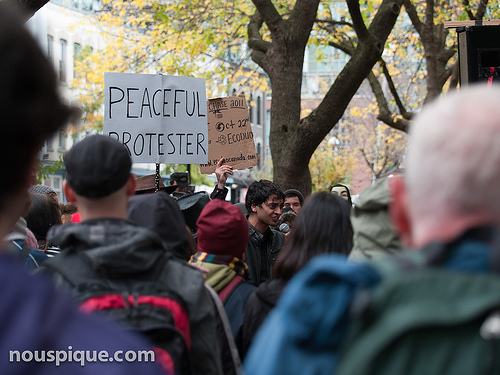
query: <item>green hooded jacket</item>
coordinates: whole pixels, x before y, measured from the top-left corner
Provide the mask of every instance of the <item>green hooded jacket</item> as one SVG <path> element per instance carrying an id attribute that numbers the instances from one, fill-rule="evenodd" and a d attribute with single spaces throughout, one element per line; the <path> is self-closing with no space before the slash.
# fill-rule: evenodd
<path id="1" fill-rule="evenodd" d="M 361 192 L 351 212 L 351 223 L 354 231 L 353 244 L 353 248 L 349 256 L 349 260 L 365 260 L 389 253 L 393 253 L 401 250 L 401 244 L 397 233 L 392 223 L 388 210 L 390 201 L 389 178 L 385 177 L 376 181 L 375 183 Z"/>

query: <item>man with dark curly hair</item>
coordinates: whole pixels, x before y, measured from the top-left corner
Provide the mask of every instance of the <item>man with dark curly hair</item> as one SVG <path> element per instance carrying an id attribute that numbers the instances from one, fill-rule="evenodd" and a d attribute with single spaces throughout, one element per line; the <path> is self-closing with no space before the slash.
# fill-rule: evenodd
<path id="1" fill-rule="evenodd" d="M 245 255 L 245 260 L 248 266 L 248 279 L 257 285 L 272 278 L 272 267 L 281 248 L 284 242 L 285 238 L 284 234 L 269 228 L 278 224 L 281 213 L 285 196 L 278 185 L 268 180 L 260 180 L 252 183 L 248 189 L 245 202 L 245 206 L 248 213 L 249 235 L 248 243 Z"/>

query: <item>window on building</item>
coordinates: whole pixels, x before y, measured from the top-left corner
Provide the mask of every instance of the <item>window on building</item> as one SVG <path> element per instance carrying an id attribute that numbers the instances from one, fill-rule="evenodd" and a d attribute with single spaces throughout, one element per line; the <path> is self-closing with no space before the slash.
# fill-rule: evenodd
<path id="1" fill-rule="evenodd" d="M 53 138 L 51 137 L 46 140 L 47 148 L 47 150 L 52 151 L 53 149 Z"/>
<path id="2" fill-rule="evenodd" d="M 80 44 L 78 43 L 74 43 L 73 50 L 73 76 L 77 78 L 78 72 L 76 68 L 76 63 L 81 57 L 82 52 L 82 48 Z"/>
<path id="3" fill-rule="evenodd" d="M 47 56 L 49 60 L 53 63 L 53 58 L 54 60 L 53 53 L 53 38 L 51 35 L 47 35 Z"/>
<path id="4" fill-rule="evenodd" d="M 61 82 L 66 82 L 67 79 L 66 74 L 66 69 L 67 55 L 66 51 L 67 45 L 67 41 L 63 39 L 60 39 L 60 49 L 59 70 L 59 78 Z"/>
<path id="5" fill-rule="evenodd" d="M 61 130 L 59 133 L 59 139 L 58 143 L 59 149 L 66 149 L 66 134 L 64 130 Z"/>
<path id="6" fill-rule="evenodd" d="M 260 125 L 261 123 L 261 98 L 259 95 L 257 98 L 257 115 L 256 113 L 257 120 L 257 124 Z"/>
<path id="7" fill-rule="evenodd" d="M 258 161 L 257 166 L 259 170 L 261 167 L 261 144 L 259 143 L 258 142 L 256 151 L 258 155 L 257 159 Z"/>
<path id="8" fill-rule="evenodd" d="M 80 57 L 82 52 L 82 48 L 80 43 L 74 43 L 74 58 L 76 59 Z"/>
<path id="9" fill-rule="evenodd" d="M 44 184 L 51 187 L 56 193 L 60 202 L 63 202 L 64 199 L 62 199 L 63 195 L 62 186 L 62 176 L 50 174 L 46 180 L 45 179 Z"/>
<path id="10" fill-rule="evenodd" d="M 47 160 L 48 158 L 48 154 L 47 139 L 44 140 L 43 146 L 40 153 L 41 155 L 41 159 L 43 160 Z"/>

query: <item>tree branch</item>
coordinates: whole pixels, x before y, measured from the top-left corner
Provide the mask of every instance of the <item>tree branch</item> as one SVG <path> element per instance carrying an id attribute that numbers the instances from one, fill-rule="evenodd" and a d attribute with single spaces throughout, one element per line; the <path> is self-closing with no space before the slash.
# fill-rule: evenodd
<path id="1" fill-rule="evenodd" d="M 422 28 L 423 28 L 423 24 L 420 19 L 418 15 L 417 11 L 413 4 L 410 0 L 404 0 L 404 6 L 409 17 L 413 25 L 418 33 L 421 34 Z"/>
<path id="2" fill-rule="evenodd" d="M 388 157 L 389 151 L 389 147 L 387 139 L 385 139 L 385 150 L 383 158 L 383 162 L 382 166 L 377 174 L 377 177 L 380 177 L 381 173 L 382 174 L 386 167 L 389 160 L 389 155 Z"/>
<path id="3" fill-rule="evenodd" d="M 397 19 L 403 0 L 383 0 L 367 32 L 368 36 L 365 43 L 362 45 L 358 44 L 354 53 L 337 77 L 322 101 L 314 111 L 308 116 L 303 119 L 304 126 L 300 127 L 304 129 L 304 132 L 308 131 L 307 125 L 311 122 L 315 124 L 322 124 L 321 130 L 315 132 L 313 141 L 317 140 L 321 141 L 331 129 L 334 124 L 341 118 L 349 102 L 372 69 L 374 64 L 379 61 L 385 43 Z M 358 21 L 361 21 L 358 6 Z M 354 0 L 347 0 L 352 3 Z"/>
<path id="4" fill-rule="evenodd" d="M 486 12 L 486 8 L 488 3 L 488 0 L 481 0 L 480 2 L 479 0 L 478 6 L 477 4 L 475 19 L 480 20 L 478 19 L 483 19 L 484 16 Z"/>
<path id="5" fill-rule="evenodd" d="M 316 19 L 317 11 L 320 1 L 321 0 L 297 0 L 289 18 L 286 22 L 293 24 L 292 33 L 296 35 L 296 37 L 305 38 L 304 30 L 310 30 L 313 26 Z M 308 33 L 306 40 L 310 37 Z"/>
<path id="6" fill-rule="evenodd" d="M 250 18 L 248 26 L 248 38 L 249 42 L 248 43 L 250 48 L 257 50 L 264 53 L 270 48 L 271 43 L 263 40 L 263 39 L 260 33 L 260 30 L 263 24 L 263 19 L 258 11 Z"/>
<path id="7" fill-rule="evenodd" d="M 271 32 L 272 33 L 276 32 L 279 25 L 283 20 L 281 16 L 276 9 L 271 0 L 252 0 L 258 11 Z"/>
<path id="8" fill-rule="evenodd" d="M 355 46 L 351 42 L 347 40 L 343 40 L 340 44 L 335 42 L 328 42 L 329 45 L 335 48 L 340 50 L 348 55 L 352 56 L 355 50 Z"/>
<path id="9" fill-rule="evenodd" d="M 401 115 L 406 119 L 411 119 L 412 115 L 412 114 L 406 111 L 397 91 L 394 82 L 385 62 L 382 58 L 380 61 L 384 76 L 385 76 L 388 83 L 389 89 L 395 100 Z"/>
<path id="10" fill-rule="evenodd" d="M 257 10 L 254 15 L 250 19 L 247 30 L 248 36 L 248 45 L 252 52 L 252 58 L 256 63 L 264 68 L 265 64 L 265 54 L 271 46 L 271 42 L 264 41 L 260 33 L 260 30 L 262 26 L 264 21 L 259 12 Z"/>
<path id="11" fill-rule="evenodd" d="M 475 20 L 475 16 L 473 14 L 471 10 L 470 4 L 468 0 L 463 0 L 463 2 L 462 2 L 465 7 L 465 11 L 466 11 L 470 20 Z"/>
<path id="12" fill-rule="evenodd" d="M 385 116 L 390 116 L 391 112 L 389 108 L 388 103 L 378 79 L 371 70 L 367 78 L 373 92 L 377 101 L 379 109 L 379 113 Z"/>
<path id="13" fill-rule="evenodd" d="M 379 81 L 373 72 L 370 73 L 367 78 L 377 101 L 379 109 L 379 114 L 376 118 L 389 126 L 393 128 L 404 132 L 408 132 L 409 120 L 401 116 L 394 116 L 390 110 L 388 104 L 387 100 L 384 94 Z M 404 112 L 408 117 L 412 116 L 406 112 L 403 107 Z M 397 92 L 396 95 L 397 98 Z"/>
<path id="14" fill-rule="evenodd" d="M 364 22 L 360 9 L 359 5 L 359 1 L 353 0 L 346 0 L 353 24 L 354 29 L 360 41 L 364 41 L 364 40 L 368 39 L 369 35 L 368 31 Z"/>
<path id="15" fill-rule="evenodd" d="M 455 47 L 453 48 L 447 49 L 443 52 L 442 56 L 445 61 L 447 61 L 449 60 L 455 55 L 457 51 Z"/>
<path id="16" fill-rule="evenodd" d="M 358 148 L 365 161 L 369 167 L 372 172 L 375 173 L 374 166 L 375 165 L 371 162 L 370 162 L 366 153 L 363 148 Z"/>
<path id="17" fill-rule="evenodd" d="M 425 20 L 424 23 L 426 26 L 430 28 L 430 30 L 433 30 L 434 24 L 434 0 L 426 0 Z"/>
<path id="18" fill-rule="evenodd" d="M 406 133 L 407 133 L 410 127 L 410 121 L 405 119 L 401 117 L 381 114 L 379 114 L 377 118 L 379 120 L 383 122 L 387 125 L 394 129 L 402 131 Z"/>
<path id="19" fill-rule="evenodd" d="M 354 29 L 354 25 L 352 23 L 345 21 L 338 21 L 331 19 L 316 19 L 316 21 L 318 24 L 325 23 L 334 27 L 337 26 L 348 26 Z"/>

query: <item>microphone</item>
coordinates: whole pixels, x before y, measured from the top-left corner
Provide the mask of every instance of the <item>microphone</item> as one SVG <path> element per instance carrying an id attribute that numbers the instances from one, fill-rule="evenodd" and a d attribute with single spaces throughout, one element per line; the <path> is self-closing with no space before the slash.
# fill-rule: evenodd
<path id="1" fill-rule="evenodd" d="M 290 228 L 288 224 L 284 223 L 282 223 L 279 227 L 279 231 L 281 231 L 283 233 L 288 233 L 290 232 Z"/>

